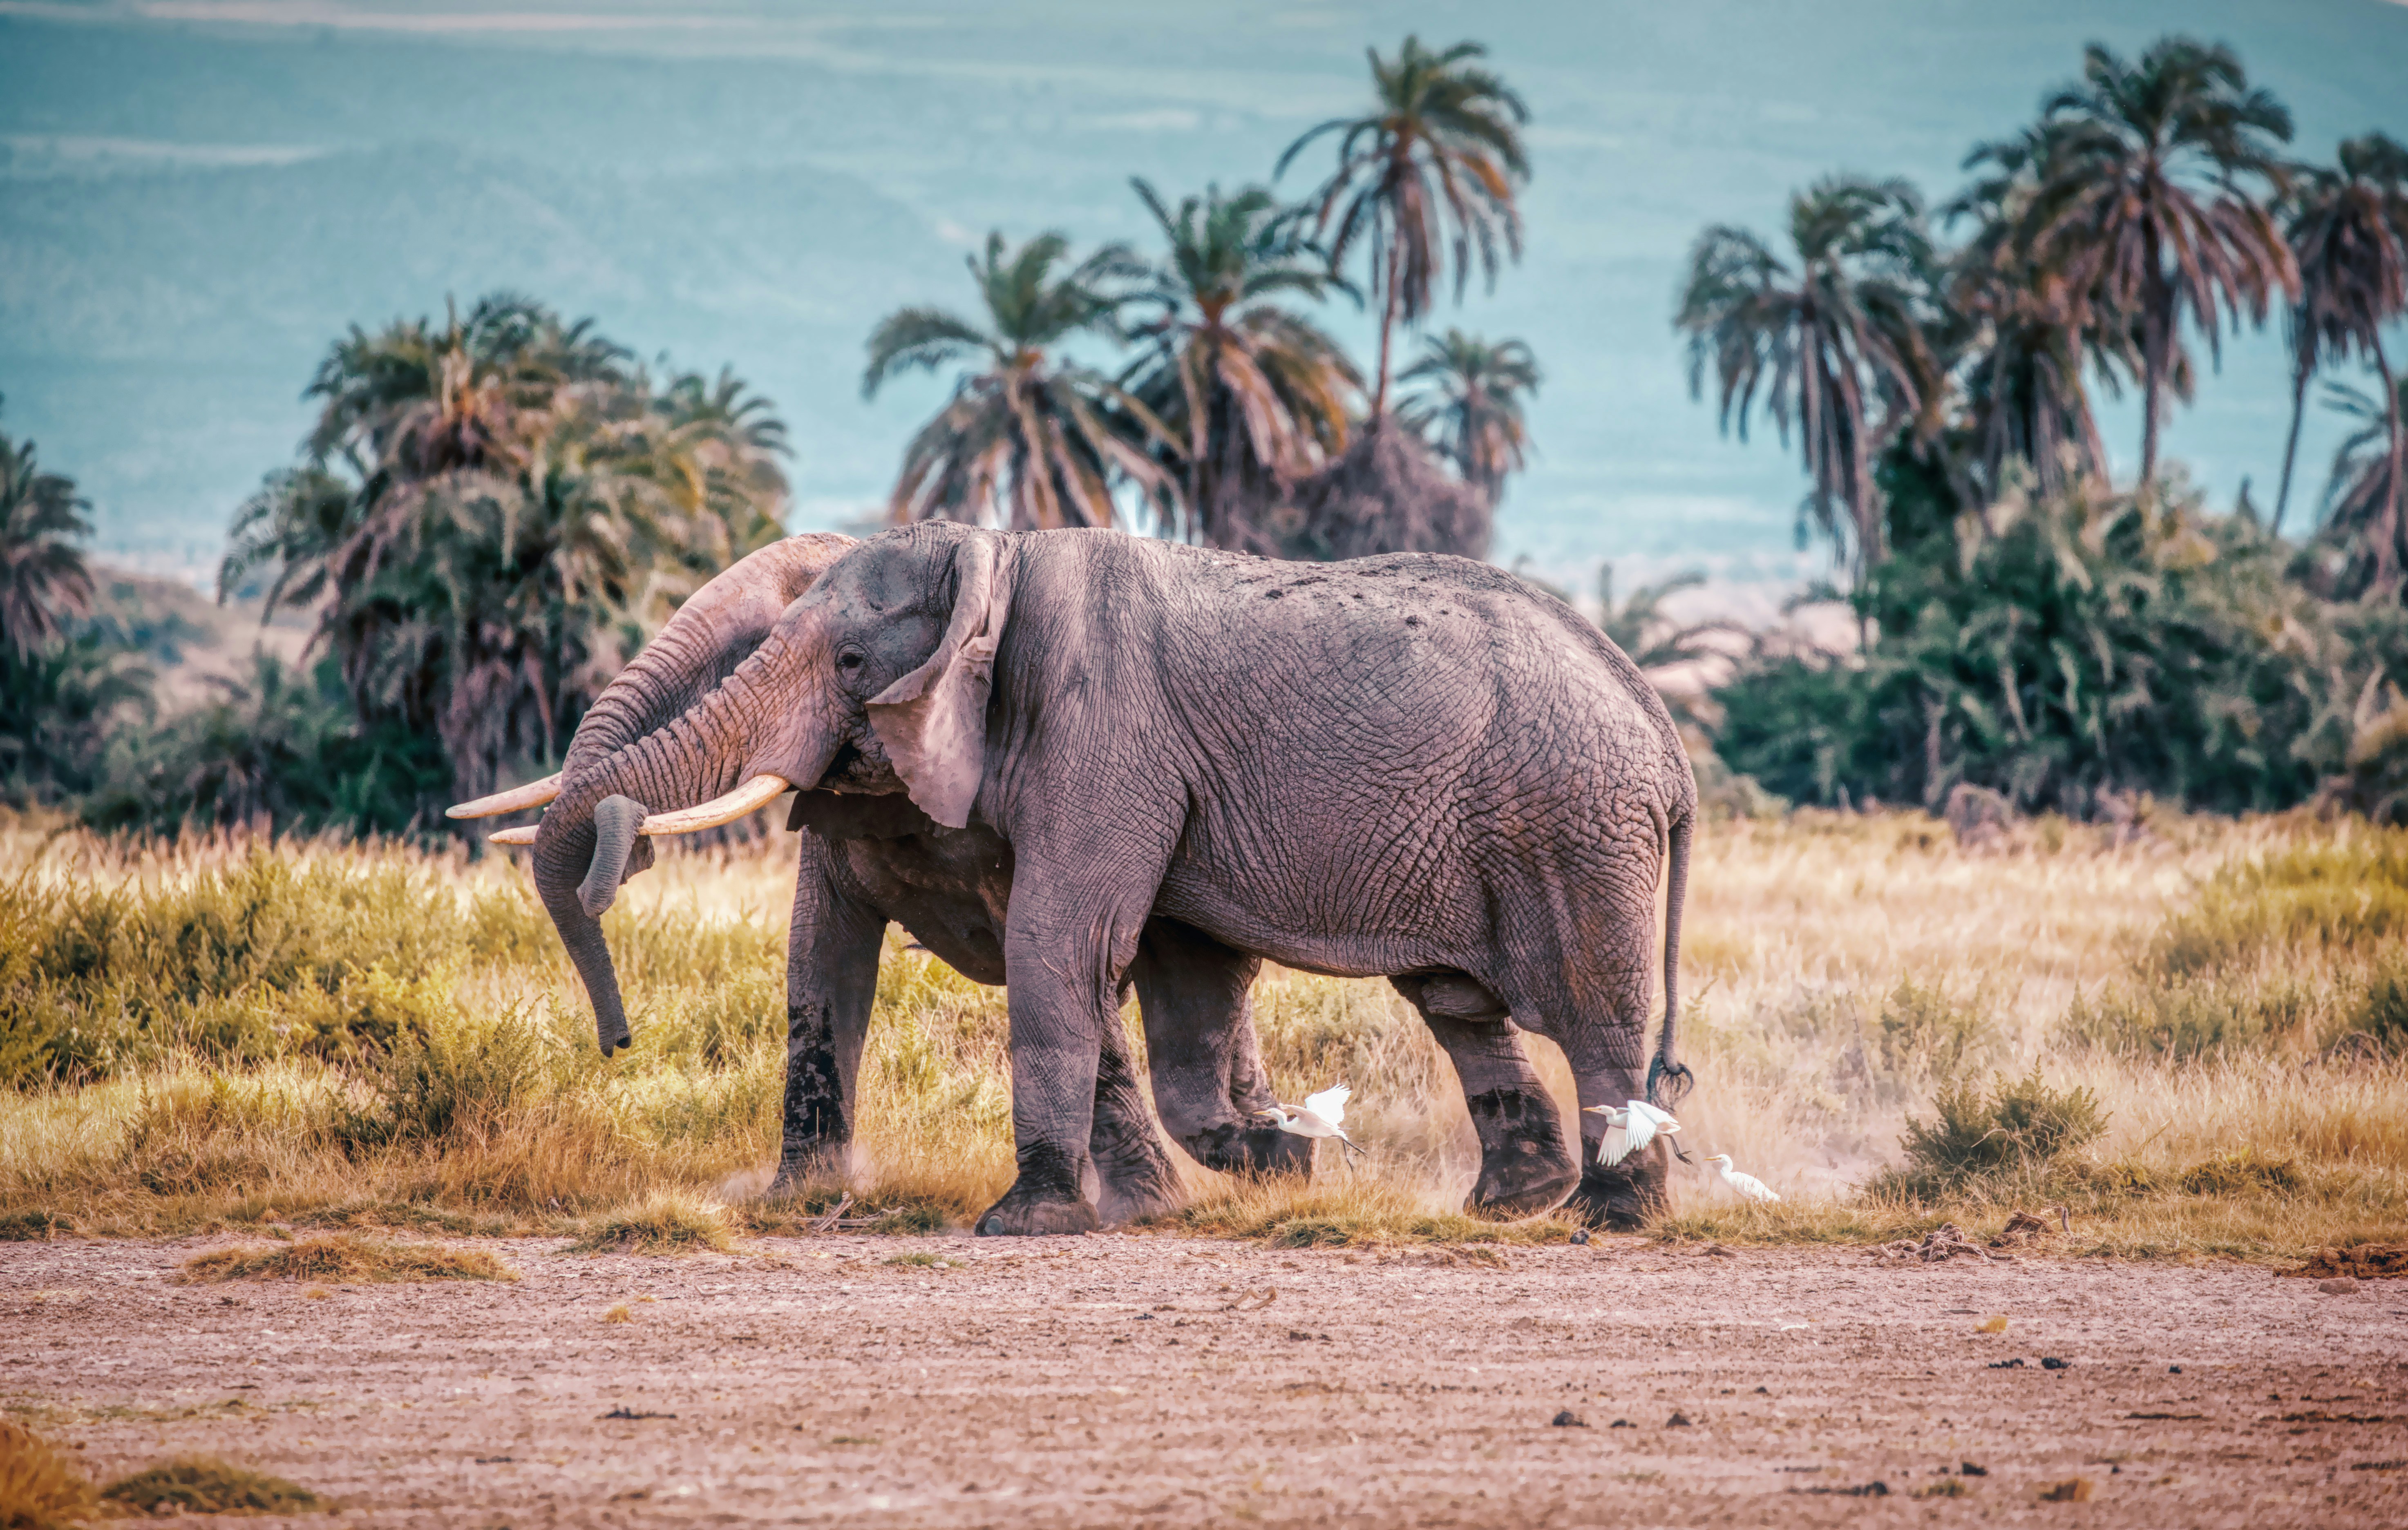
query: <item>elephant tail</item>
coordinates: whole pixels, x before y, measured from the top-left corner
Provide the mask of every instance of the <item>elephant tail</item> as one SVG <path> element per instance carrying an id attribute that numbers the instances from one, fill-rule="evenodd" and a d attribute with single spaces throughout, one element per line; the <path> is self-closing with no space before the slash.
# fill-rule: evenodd
<path id="1" fill-rule="evenodd" d="M 1678 1022 L 1678 967 L 1682 917 L 1685 894 L 1694 817 L 1694 813 L 1684 815 L 1670 826 L 1669 836 L 1670 866 L 1663 960 L 1665 1009 L 1658 1047 L 1649 1065 L 1646 1092 L 1649 1102 L 1670 1109 L 1687 1093 L 1694 1080 L 1690 1070 L 1677 1061 L 1676 1036 Z"/>

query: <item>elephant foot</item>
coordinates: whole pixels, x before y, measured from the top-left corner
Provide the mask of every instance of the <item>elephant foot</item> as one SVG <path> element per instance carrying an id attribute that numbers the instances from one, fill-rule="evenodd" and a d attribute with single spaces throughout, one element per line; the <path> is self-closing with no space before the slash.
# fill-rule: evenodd
<path id="1" fill-rule="evenodd" d="M 1097 1211 L 1101 1224 L 1119 1225 L 1177 1209 L 1185 1203 L 1185 1194 L 1177 1171 L 1168 1152 L 1149 1130 L 1145 1137 L 1128 1145 L 1126 1150 L 1111 1155 L 1096 1154 L 1100 1186 Z"/>
<path id="2" fill-rule="evenodd" d="M 1589 1227 L 1613 1231 L 1638 1230 L 1667 1209 L 1666 1171 L 1659 1153 L 1651 1150 L 1642 1163 L 1627 1160 L 1620 1165 L 1603 1166 L 1592 1163 L 1583 1173 L 1579 1186 L 1561 1210 L 1566 1219 Z"/>
<path id="3" fill-rule="evenodd" d="M 771 1199 L 791 1197 L 815 1189 L 841 1185 L 851 1175 L 851 1151 L 848 1143 L 817 1143 L 799 1150 L 789 1149 L 782 1155 L 765 1196 Z"/>
<path id="4" fill-rule="evenodd" d="M 1225 1173 L 1251 1177 L 1294 1175 L 1311 1179 L 1314 1165 L 1313 1140 L 1270 1127 L 1248 1126 L 1232 1122 L 1220 1123 L 1183 1138 L 1182 1144 L 1202 1165 Z"/>
<path id="5" fill-rule="evenodd" d="M 1536 1215 L 1556 1207 L 1581 1181 L 1581 1174 L 1558 1145 L 1524 1138 L 1508 1146 L 1505 1151 L 1484 1153 L 1480 1176 L 1467 1202 L 1466 1210 L 1471 1214 L 1505 1219 Z"/>
<path id="6" fill-rule="evenodd" d="M 1098 1224 L 1095 1208 L 1084 1200 L 1081 1186 L 1086 1165 L 1053 1144 L 1024 1144 L 1019 1152 L 1019 1177 L 1002 1198 L 979 1217 L 974 1227 L 979 1237 L 1080 1235 L 1096 1229 Z"/>
<path id="7" fill-rule="evenodd" d="M 1159 1176 L 1126 1177 L 1106 1174 L 1096 1212 L 1098 1225 L 1118 1226 L 1179 1210 L 1186 1202 L 1183 1188 L 1166 1165 L 1166 1172 Z"/>
<path id="8" fill-rule="evenodd" d="M 1096 1230 L 1099 1223 L 1096 1208 L 1082 1200 L 1062 1198 L 1058 1194 L 1045 1196 L 1024 1194 L 1018 1184 L 979 1218 L 974 1227 L 978 1237 L 1043 1236 L 1080 1235 Z"/>
<path id="9" fill-rule="evenodd" d="M 1547 1210 L 1562 1201 L 1580 1180 L 1580 1170 L 1564 1147 L 1559 1121 L 1554 1103 L 1541 1089 L 1504 1086 L 1473 1096 L 1466 1102 L 1483 1150 L 1482 1171 L 1467 1203 L 1466 1211 L 1499 1217 L 1521 1217 Z"/>

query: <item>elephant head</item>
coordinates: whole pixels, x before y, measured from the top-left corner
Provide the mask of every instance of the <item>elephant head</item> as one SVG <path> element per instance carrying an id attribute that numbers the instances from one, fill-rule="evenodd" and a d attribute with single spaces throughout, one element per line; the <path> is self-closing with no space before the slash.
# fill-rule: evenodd
<path id="1" fill-rule="evenodd" d="M 1010 551 L 1000 535 L 939 522 L 888 532 L 858 545 L 839 536 L 796 537 L 750 556 L 708 584 L 607 690 L 580 727 L 561 773 L 551 780 L 452 809 L 461 818 L 552 802 L 539 825 L 494 837 L 533 846 L 535 882 L 595 1008 L 598 1041 L 606 1055 L 632 1043 L 613 966 L 597 922 L 625 878 L 651 863 L 650 837 L 713 828 L 752 812 L 790 789 L 909 794 L 939 823 L 966 825 L 982 771 L 988 678 L 1010 598 Z"/>

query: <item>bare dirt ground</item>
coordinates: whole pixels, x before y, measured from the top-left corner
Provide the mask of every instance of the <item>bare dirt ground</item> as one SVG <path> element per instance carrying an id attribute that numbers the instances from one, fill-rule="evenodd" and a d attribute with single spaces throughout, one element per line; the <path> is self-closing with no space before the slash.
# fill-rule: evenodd
<path id="1" fill-rule="evenodd" d="M 1619 1239 L 1553 1249 L 1290 1251 L 1144 1236 L 1022 1241 L 846 1237 L 765 1241 L 751 1257 L 572 1256 L 552 1239 L 485 1244 L 524 1273 L 519 1283 L 346 1287 L 314 1300 L 294 1282 L 184 1287 L 172 1277 L 203 1244 L 0 1244 L 0 1405 L 64 1443 L 102 1480 L 194 1450 L 289 1477 L 340 1501 L 339 1524 L 418 1526 L 596 1524 L 1097 1525 L 1226 1523 L 1428 1525 L 1947 1524 L 2358 1526 L 2408 1523 L 2408 1282 L 2374 1282 L 2344 1295 L 2258 1268 L 2046 1261 L 1880 1269 L 1854 1251 L 1742 1251 L 1727 1259 Z M 2075 1478 L 2091 1483 L 2086 1502 L 2042 1496 Z"/>

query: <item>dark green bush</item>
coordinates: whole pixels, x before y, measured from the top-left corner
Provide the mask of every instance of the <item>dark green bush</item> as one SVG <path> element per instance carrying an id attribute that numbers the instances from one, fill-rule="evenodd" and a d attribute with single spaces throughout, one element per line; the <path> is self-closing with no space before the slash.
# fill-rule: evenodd
<path id="1" fill-rule="evenodd" d="M 240 826 L 264 822 L 279 831 L 310 833 L 331 828 L 352 834 L 405 834 L 424 828 L 423 803 L 441 795 L 451 774 L 437 742 L 394 725 L 365 726 L 356 720 L 331 659 L 308 671 L 294 671 L 265 652 L 254 654 L 252 673 L 246 682 L 221 681 L 217 697 L 152 729 L 120 731 L 110 742 L 98 782 L 81 803 L 81 816 L 97 828 L 173 832 L 184 826 Z"/>
<path id="2" fill-rule="evenodd" d="M 2344 767 L 2361 727 L 2356 712 L 2370 676 L 2408 666 L 2408 612 L 2396 603 L 2329 604 L 2290 577 L 2294 551 L 2244 516 L 2211 517 L 2180 493 L 2120 494 L 2091 479 L 2044 498 L 2015 488 L 1986 508 L 1964 506 L 1895 450 L 1882 470 L 1891 499 L 1894 551 L 1855 599 L 1874 638 L 1859 657 L 1763 651 L 1714 694 L 1723 714 L 1714 747 L 1730 768 L 1795 801 L 1829 805 L 1870 797 L 1937 807 L 1960 780 L 2001 792 L 2019 807 L 2092 817 L 2104 794 L 2143 792 L 2196 808 L 2226 811 L 2275 808 L 2301 802 Z"/>

